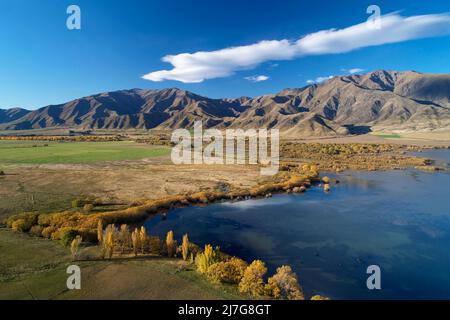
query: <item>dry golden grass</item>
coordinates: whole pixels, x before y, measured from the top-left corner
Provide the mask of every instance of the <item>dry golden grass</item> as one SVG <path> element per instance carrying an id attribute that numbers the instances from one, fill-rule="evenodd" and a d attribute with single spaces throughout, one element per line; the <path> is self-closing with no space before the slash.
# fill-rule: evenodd
<path id="1" fill-rule="evenodd" d="M 46 214 L 32 213 L 20 214 L 9 217 L 6 222 L 8 227 L 21 232 L 29 232 L 32 228 L 35 235 L 60 241 L 67 232 L 73 232 L 79 235 L 87 242 L 96 242 L 98 238 L 98 225 L 100 220 L 103 225 L 118 224 L 129 224 L 141 221 L 154 214 L 174 208 L 191 205 L 206 204 L 223 200 L 238 200 L 245 197 L 263 197 L 275 192 L 291 192 L 293 188 L 300 187 L 308 188 L 312 181 L 319 181 L 319 174 L 315 165 L 303 165 L 300 170 L 302 174 L 295 173 L 287 175 L 286 179 L 279 182 L 276 181 L 278 177 L 274 178 L 274 182 L 261 183 L 248 189 L 226 192 L 203 191 L 190 194 L 182 194 L 147 200 L 125 209 L 121 209 L 107 212 L 95 213 L 68 211 Z"/>
<path id="2" fill-rule="evenodd" d="M 325 143 L 304 143 L 289 142 L 281 144 L 282 165 L 288 167 L 301 161 L 305 161 L 317 164 L 319 169 L 323 171 L 333 171 L 340 172 L 346 170 L 367 170 L 371 171 L 378 170 L 404 169 L 410 167 L 423 166 L 427 164 L 426 159 L 407 155 L 408 152 L 423 150 L 430 147 L 409 146 L 397 144 L 379 144 L 357 143 L 347 144 Z"/>

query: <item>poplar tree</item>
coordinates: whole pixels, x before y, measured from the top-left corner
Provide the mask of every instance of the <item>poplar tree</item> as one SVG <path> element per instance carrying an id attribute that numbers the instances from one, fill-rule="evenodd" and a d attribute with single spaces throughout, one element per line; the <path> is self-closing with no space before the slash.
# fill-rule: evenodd
<path id="1" fill-rule="evenodd" d="M 187 261 L 189 252 L 189 239 L 187 234 L 186 233 L 183 237 L 182 242 L 182 252 L 183 260 L 186 261 Z"/>
<path id="2" fill-rule="evenodd" d="M 120 228 L 119 239 L 122 252 L 123 253 L 129 250 L 131 245 L 131 236 L 129 226 L 125 224 L 122 224 Z"/>
<path id="3" fill-rule="evenodd" d="M 167 234 L 166 239 L 167 253 L 169 258 L 173 257 L 175 255 L 176 249 L 176 243 L 174 239 L 174 235 L 173 231 L 169 231 Z"/>
<path id="4" fill-rule="evenodd" d="M 132 234 L 132 239 L 133 251 L 135 255 L 136 256 L 137 256 L 140 245 L 140 236 L 139 231 L 136 227 L 134 231 Z"/>
<path id="5" fill-rule="evenodd" d="M 103 239 L 103 223 L 101 219 L 98 220 L 97 230 L 97 234 L 98 242 L 101 243 Z"/>
<path id="6" fill-rule="evenodd" d="M 71 250 L 72 258 L 75 262 L 78 253 L 79 247 L 82 241 L 82 239 L 79 235 L 72 241 L 71 246 Z"/>
<path id="7" fill-rule="evenodd" d="M 220 260 L 220 256 L 217 249 L 215 251 L 211 245 L 205 245 L 204 251 L 203 252 L 198 254 L 196 258 L 196 262 L 197 270 L 200 273 L 204 274 L 208 272 L 209 267 Z"/>
<path id="8" fill-rule="evenodd" d="M 144 254 L 145 252 L 145 250 L 148 243 L 148 238 L 146 230 L 144 226 L 142 226 L 140 230 L 139 239 L 140 237 L 141 253 Z"/>
<path id="9" fill-rule="evenodd" d="M 107 258 L 111 259 L 113 255 L 115 246 L 115 236 L 116 230 L 114 225 L 108 225 L 104 232 L 103 241 L 104 254 Z"/>

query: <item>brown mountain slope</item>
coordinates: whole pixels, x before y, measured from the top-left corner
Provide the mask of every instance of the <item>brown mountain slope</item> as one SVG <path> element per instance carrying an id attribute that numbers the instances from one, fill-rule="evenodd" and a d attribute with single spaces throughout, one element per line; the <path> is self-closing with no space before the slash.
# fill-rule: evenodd
<path id="1" fill-rule="evenodd" d="M 0 109 L 0 124 L 5 123 L 7 123 L 19 119 L 27 114 L 31 112 L 31 111 L 20 108 L 13 108 L 9 109 Z"/>
<path id="2" fill-rule="evenodd" d="M 275 94 L 252 98 L 244 97 L 237 99 L 212 99 L 177 89 L 151 90 L 134 89 L 99 94 L 79 99 L 60 105 L 50 106 L 25 114 L 21 117 L 0 125 L 0 129 L 33 129 L 55 127 L 93 129 L 165 128 L 170 129 L 192 127 L 195 120 L 203 120 L 204 127 L 231 128 L 276 128 L 290 136 L 323 136 L 342 135 L 355 132 L 354 128 L 360 129 L 411 131 L 450 128 L 450 75 L 423 74 L 411 71 L 403 72 L 379 70 L 367 74 L 336 77 L 324 83 L 297 89 L 287 89 Z"/>

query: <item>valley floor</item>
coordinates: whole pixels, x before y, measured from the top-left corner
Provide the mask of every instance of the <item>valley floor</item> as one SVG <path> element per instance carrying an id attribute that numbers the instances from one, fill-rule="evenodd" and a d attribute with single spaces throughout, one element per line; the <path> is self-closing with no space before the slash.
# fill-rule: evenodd
<path id="1" fill-rule="evenodd" d="M 111 204 L 94 210 L 108 210 L 122 206 L 128 206 L 136 201 L 205 190 L 214 191 L 248 188 L 265 180 L 257 166 L 173 165 L 167 152 L 162 155 L 158 152 L 150 154 L 145 152 L 140 156 L 134 153 L 132 159 L 127 159 L 126 152 L 114 161 L 60 162 L 57 157 L 41 161 L 27 161 L 27 155 L 17 162 L 10 158 L 0 162 L 0 171 L 4 171 L 4 175 L 0 175 L 0 222 L 12 215 L 28 211 L 50 212 L 71 210 L 71 202 L 78 197 L 94 197 Z M 134 260 L 79 262 L 83 267 L 84 290 L 80 292 L 69 292 L 65 289 L 67 276 L 65 270 L 70 263 L 70 250 L 61 246 L 58 242 L 37 238 L 0 228 L 0 299 L 196 299 L 237 299 L 242 297 L 231 288 L 211 285 L 194 271 L 179 271 L 178 261 L 163 258 Z M 379 141 L 405 144 L 411 140 L 391 139 L 370 135 L 314 141 L 349 143 L 366 142 L 375 143 Z M 431 142 L 427 139 L 425 144 L 445 145 L 445 141 Z M 26 145 L 30 152 L 40 152 L 36 148 Z M 96 153 L 95 148 L 89 152 Z"/>
<path id="2" fill-rule="evenodd" d="M 0 167 L 5 173 L 0 179 L 0 222 L 14 214 L 28 211 L 51 212 L 71 209 L 71 201 L 78 197 L 96 197 L 112 204 L 99 209 L 104 210 L 126 206 L 134 201 L 158 198 L 166 195 L 184 193 L 205 189 L 211 190 L 227 187 L 248 187 L 255 184 L 260 178 L 258 167 L 242 166 L 176 166 L 172 164 L 167 152 L 163 157 L 157 153 L 151 158 L 144 154 L 142 159 L 127 159 L 105 162 L 71 163 L 58 163 L 57 159 L 49 159 L 44 163 L 30 163 L 34 158 L 25 158 L 22 164 L 4 161 L 0 162 Z M 0 299 L 239 299 L 243 298 L 235 288 L 219 285 L 212 285 L 196 272 L 191 270 L 178 271 L 180 261 L 164 258 L 125 260 L 77 262 L 82 268 L 82 291 L 67 291 L 66 286 L 66 268 L 71 264 L 70 249 L 64 247 L 56 241 L 46 240 L 0 228 Z"/>
<path id="3" fill-rule="evenodd" d="M 314 138 L 316 137 L 294 140 L 297 141 L 306 142 L 313 143 L 311 142 L 324 143 L 373 143 L 382 144 L 384 143 L 401 144 L 422 146 L 426 145 L 431 146 L 448 146 L 450 143 L 450 131 L 437 131 L 433 132 L 402 133 L 399 134 L 395 133 L 375 133 L 351 136 Z"/>

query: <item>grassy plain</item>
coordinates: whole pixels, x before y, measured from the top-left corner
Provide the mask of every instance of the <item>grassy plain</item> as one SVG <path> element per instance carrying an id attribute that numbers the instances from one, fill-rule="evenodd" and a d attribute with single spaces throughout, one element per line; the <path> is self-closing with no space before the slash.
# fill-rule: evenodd
<path id="1" fill-rule="evenodd" d="M 107 161 L 134 160 L 158 156 L 164 156 L 170 153 L 170 148 L 144 146 L 128 141 L 98 142 L 57 142 L 35 141 L 0 141 L 0 163 L 4 165 L 13 164 L 78 164 L 102 162 Z"/>
<path id="2" fill-rule="evenodd" d="M 219 181 L 237 185 L 252 186 L 259 177 L 259 168 L 242 166 L 200 166 L 196 165 L 174 166 L 169 159 L 170 148 L 130 142 L 58 142 L 36 141 L 0 141 L 0 170 L 5 170 L 5 175 L 0 176 L 0 222 L 6 218 L 17 213 L 27 211 L 51 212 L 71 209 L 71 201 L 78 197 L 93 196 L 115 204 L 127 205 L 140 199 L 151 199 L 170 194 L 216 188 Z M 0 227 L 0 299 L 239 299 L 243 297 L 233 287 L 211 284 L 193 270 L 179 270 L 179 260 L 160 258 L 132 260 L 96 261 L 76 262 L 82 269 L 82 291 L 70 291 L 66 289 L 66 267 L 71 264 L 70 250 L 57 242 L 18 233 Z"/>
<path id="3" fill-rule="evenodd" d="M 78 197 L 88 197 L 100 198 L 105 203 L 127 206 L 136 201 L 199 191 L 215 191 L 225 188 L 249 188 L 266 179 L 260 175 L 259 167 L 240 165 L 173 165 L 169 158 L 170 148 L 126 141 L 103 142 L 0 141 L 0 170 L 5 170 L 5 175 L 0 175 L 0 221 L 12 215 L 26 211 L 53 212 L 70 210 L 72 200 Z M 195 272 L 187 270 L 180 271 L 178 261 L 163 258 L 151 259 L 77 262 L 81 265 L 84 286 L 82 291 L 70 292 L 65 289 L 66 268 L 71 263 L 69 249 L 62 247 L 59 243 L 16 233 L 0 228 L 0 299 L 199 299 L 237 299 L 242 297 L 230 287 L 211 285 Z M 364 137 L 371 143 L 388 142 L 402 139 L 388 139 L 368 135 Z M 359 143 L 348 137 L 348 141 L 339 140 L 326 142 Z M 314 151 L 316 158 L 303 160 L 316 162 L 318 153 Z"/>
<path id="4" fill-rule="evenodd" d="M 162 258 L 132 260 L 96 261 L 82 261 L 72 262 L 68 248 L 63 247 L 57 242 L 29 236 L 4 229 L 0 229 L 0 299 L 24 299 L 31 300 L 66 299 L 243 299 L 242 295 L 238 294 L 237 290 L 230 286 L 210 284 L 195 271 L 187 269 L 180 269 L 179 260 Z M 73 264 L 79 265 L 82 271 L 81 276 L 82 290 L 69 291 L 66 286 L 67 275 L 66 270 L 68 266 Z M 81 252 L 90 250 L 92 248 L 84 248 Z"/>

